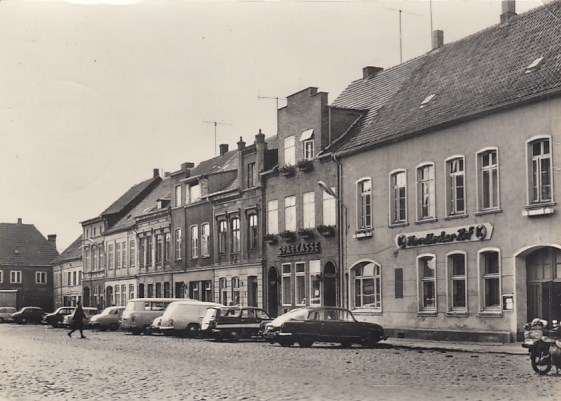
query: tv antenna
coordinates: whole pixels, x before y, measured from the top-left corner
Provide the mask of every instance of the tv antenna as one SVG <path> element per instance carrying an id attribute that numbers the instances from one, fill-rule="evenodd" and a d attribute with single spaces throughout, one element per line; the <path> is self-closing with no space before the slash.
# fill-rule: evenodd
<path id="1" fill-rule="evenodd" d="M 213 124 L 214 126 L 214 141 L 215 157 L 217 154 L 217 126 L 220 125 L 232 125 L 232 124 L 224 122 L 214 121 L 206 121 L 205 119 L 204 123 L 209 124 Z"/>
<path id="2" fill-rule="evenodd" d="M 277 126 L 277 135 L 278 133 L 278 117 L 279 101 L 280 99 L 285 100 L 286 100 L 286 98 L 272 97 L 258 95 L 258 100 L 264 100 L 262 99 L 271 100 L 275 100 L 276 102 L 276 108 L 277 116 L 276 114 Z"/>
<path id="3" fill-rule="evenodd" d="M 396 9 L 388 8 L 387 10 L 398 12 L 399 24 L 399 34 L 400 54 L 400 63 L 404 62 L 403 61 L 402 40 L 402 13 L 416 16 L 420 16 L 421 15 L 415 13 L 404 11 L 400 9 Z"/>

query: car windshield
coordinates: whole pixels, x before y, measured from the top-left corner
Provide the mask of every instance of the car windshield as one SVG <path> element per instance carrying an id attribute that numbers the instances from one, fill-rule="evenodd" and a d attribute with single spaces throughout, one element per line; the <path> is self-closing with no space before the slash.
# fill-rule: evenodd
<path id="1" fill-rule="evenodd" d="M 308 316 L 309 310 L 307 309 L 294 309 L 276 318 L 271 324 L 280 325 L 289 320 L 304 320 Z"/>
<path id="2" fill-rule="evenodd" d="M 224 317 L 239 317 L 241 313 L 241 309 L 237 308 L 222 308 L 221 311 L 221 316 Z"/>

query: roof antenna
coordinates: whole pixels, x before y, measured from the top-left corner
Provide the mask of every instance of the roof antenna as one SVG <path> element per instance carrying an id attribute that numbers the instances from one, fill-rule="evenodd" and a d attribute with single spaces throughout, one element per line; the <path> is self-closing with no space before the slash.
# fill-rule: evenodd
<path id="1" fill-rule="evenodd" d="M 402 13 L 418 16 L 420 15 L 410 12 L 404 11 L 400 9 L 393 9 L 389 8 L 386 10 L 394 11 L 398 12 L 399 16 L 399 33 L 400 53 L 400 63 L 404 62 L 403 61 L 402 40 Z M 432 28 L 431 31 L 432 33 Z"/>
<path id="2" fill-rule="evenodd" d="M 211 121 L 206 121 L 206 120 L 202 123 L 213 124 L 214 126 L 214 141 L 215 157 L 217 154 L 217 125 L 233 125 L 225 122 Z"/>
<path id="3" fill-rule="evenodd" d="M 270 97 L 258 95 L 258 100 L 266 99 L 271 100 L 276 100 L 276 109 L 277 113 L 276 117 L 277 123 L 277 135 L 278 133 L 278 117 L 279 103 L 279 99 L 286 100 L 286 98 L 272 97 Z"/>

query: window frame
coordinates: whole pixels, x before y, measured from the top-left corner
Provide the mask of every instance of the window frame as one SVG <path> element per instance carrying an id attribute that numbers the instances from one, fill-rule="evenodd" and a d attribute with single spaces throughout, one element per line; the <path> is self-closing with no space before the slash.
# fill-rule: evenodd
<path id="1" fill-rule="evenodd" d="M 488 147 L 478 150 L 475 155 L 476 185 L 477 211 L 481 213 L 500 210 L 501 206 L 500 195 L 500 159 L 498 147 Z M 488 172 L 490 179 L 489 189 L 490 207 L 484 207 L 484 195 L 485 189 L 483 176 L 484 172 Z M 487 166 L 483 166 L 483 157 L 488 155 L 493 152 L 495 153 L 496 164 Z M 493 187 L 496 186 L 496 200 L 493 194 Z M 496 171 L 496 178 L 494 178 L 493 171 Z"/>
<path id="2" fill-rule="evenodd" d="M 258 218 L 257 213 L 250 213 L 247 217 L 247 242 L 248 252 L 251 253 L 256 252 L 258 249 L 259 240 L 258 239 Z"/>
<path id="3" fill-rule="evenodd" d="M 373 260 L 360 260 L 351 267 L 352 277 L 352 304 L 355 309 L 365 309 L 381 313 L 383 309 L 382 271 L 382 267 L 381 264 Z M 364 273 L 364 268 L 372 263 L 374 275 L 370 276 L 362 275 L 357 275 L 357 272 L 360 268 Z M 365 295 L 364 288 L 364 282 L 368 280 L 373 280 L 373 293 Z M 365 296 L 369 296 L 373 297 L 374 303 L 365 303 L 364 300 Z M 357 292 L 357 282 L 359 283 L 360 295 Z M 357 300 L 360 296 L 360 304 L 359 306 Z M 366 305 L 371 305 L 374 304 L 374 306 L 363 306 Z"/>
<path id="4" fill-rule="evenodd" d="M 221 255 L 226 255 L 228 252 L 228 221 L 225 219 L 221 219 L 217 221 L 218 229 L 218 253 Z"/>
<path id="5" fill-rule="evenodd" d="M 201 251 L 201 257 L 205 258 L 210 256 L 210 223 L 206 222 L 205 222 L 201 224 L 201 241 L 200 245 Z"/>
<path id="6" fill-rule="evenodd" d="M 531 138 L 526 141 L 527 163 L 527 205 L 532 206 L 537 206 L 545 204 L 550 204 L 555 202 L 554 195 L 554 172 L 553 165 L 554 167 L 553 152 L 553 140 L 551 135 L 539 135 Z M 534 184 L 533 180 L 534 174 L 533 165 L 536 158 L 539 162 L 545 159 L 549 159 L 550 196 L 550 199 L 542 199 L 543 186 L 542 179 L 541 163 L 538 163 L 540 175 L 539 176 L 539 200 L 533 200 L 534 196 L 533 192 Z M 545 142 L 546 140 L 549 144 L 549 157 L 543 159 L 543 153 L 537 158 L 533 156 L 532 151 L 533 145 L 538 142 Z"/>
<path id="7" fill-rule="evenodd" d="M 337 198 L 331 195 L 326 191 L 322 191 L 322 224 L 324 225 L 337 226 Z M 329 187 L 335 194 L 335 187 Z"/>
<path id="8" fill-rule="evenodd" d="M 111 243 L 107 245 L 108 250 L 107 255 L 107 269 L 109 270 L 113 270 L 115 261 L 114 258 L 114 248 L 113 243 Z"/>
<path id="9" fill-rule="evenodd" d="M 287 231 L 291 231 L 295 232 L 297 228 L 297 216 L 296 199 L 296 195 L 291 195 L 284 198 L 284 229 Z M 288 204 L 289 199 L 292 201 Z"/>
<path id="10" fill-rule="evenodd" d="M 373 202 L 372 179 L 371 177 L 362 177 L 356 181 L 355 185 L 356 191 L 356 226 L 358 230 L 371 230 L 373 227 Z M 367 182 L 370 184 L 370 188 L 369 192 L 365 191 L 364 190 L 363 184 Z M 365 200 L 366 197 L 369 200 Z"/>
<path id="11" fill-rule="evenodd" d="M 191 259 L 197 259 L 199 256 L 199 233 L 198 226 L 199 225 L 195 224 L 190 226 L 190 234 L 191 238 L 190 245 L 190 255 Z"/>
<path id="12" fill-rule="evenodd" d="M 436 315 L 438 312 L 437 269 L 437 259 L 435 254 L 427 253 L 416 256 L 416 261 L 417 283 L 418 314 L 432 315 Z M 434 298 L 434 308 L 425 306 L 425 295 L 424 284 L 428 282 L 432 282 L 434 287 L 433 294 Z M 421 266 L 420 261 L 429 258 L 434 261 L 434 273 L 433 277 L 425 277 L 424 272 L 421 271 Z"/>
<path id="13" fill-rule="evenodd" d="M 182 232 L 181 228 L 176 228 L 174 231 L 175 256 L 175 260 L 177 261 L 182 260 Z"/>
<path id="14" fill-rule="evenodd" d="M 445 173 L 445 185 L 446 195 L 445 212 L 446 216 L 450 217 L 465 216 L 467 213 L 467 205 L 466 164 L 466 160 L 465 155 L 454 155 L 445 159 L 444 165 Z M 461 161 L 462 168 L 461 172 L 453 172 L 452 168 L 455 162 Z M 462 177 L 463 185 L 459 186 L 457 182 L 457 177 Z M 463 210 L 458 210 L 458 204 L 460 200 L 463 202 Z M 463 192 L 463 198 L 459 197 L 460 188 Z"/>
<path id="15" fill-rule="evenodd" d="M 316 212 L 315 203 L 315 194 L 316 193 L 313 191 L 302 193 L 302 228 L 314 228 L 316 224 L 315 217 Z M 305 201 L 308 200 L 308 202 Z"/>
<path id="16" fill-rule="evenodd" d="M 232 296 L 231 302 L 235 305 L 240 305 L 241 303 L 241 282 L 239 276 L 235 276 L 231 278 L 231 298 Z"/>
<path id="17" fill-rule="evenodd" d="M 292 300 L 293 298 L 292 293 L 293 295 L 292 272 L 292 263 L 282 263 L 281 266 L 281 302 L 282 306 L 292 306 L 293 302 Z M 285 267 L 289 267 L 288 272 L 285 272 Z M 286 279 L 289 285 L 285 285 L 285 281 Z M 285 290 L 285 286 L 288 290 L 288 294 Z"/>
<path id="18" fill-rule="evenodd" d="M 21 270 L 10 270 L 10 284 L 22 284 L 23 279 Z M 15 281 L 14 279 L 15 277 Z"/>
<path id="19" fill-rule="evenodd" d="M 468 264 L 467 253 L 464 251 L 455 250 L 446 254 L 447 291 L 448 309 L 448 313 L 457 314 L 467 314 L 469 305 L 468 300 Z M 463 307 L 454 306 L 454 282 L 462 280 L 464 284 L 464 302 L 465 306 Z M 463 256 L 464 268 L 464 275 L 455 275 L 453 270 L 454 268 L 453 257 L 457 255 Z"/>
<path id="20" fill-rule="evenodd" d="M 436 221 L 436 166 L 434 162 L 424 162 L 416 166 L 415 170 L 416 174 L 416 216 L 417 222 Z M 431 182 L 433 188 L 429 187 L 429 197 L 431 193 L 432 188 L 432 201 L 429 205 L 429 215 L 423 217 L 423 195 L 424 191 L 421 189 L 424 182 Z M 432 179 L 428 180 L 421 180 L 421 170 L 426 167 L 430 167 L 432 172 Z"/>
<path id="21" fill-rule="evenodd" d="M 47 272 L 45 271 L 36 271 L 35 274 L 35 284 L 41 284 L 46 285 L 47 283 Z"/>
<path id="22" fill-rule="evenodd" d="M 278 220 L 279 214 L 279 210 L 278 199 L 273 200 L 269 200 L 267 203 L 267 234 L 279 234 L 279 224 L 278 226 L 279 218 Z M 274 219 L 271 217 L 274 216 Z"/>
<path id="23" fill-rule="evenodd" d="M 315 156 L 314 141 L 313 137 L 312 139 L 306 140 L 302 143 L 302 156 L 303 160 L 313 160 Z"/>
<path id="24" fill-rule="evenodd" d="M 479 309 L 481 314 L 502 314 L 502 267 L 501 252 L 499 248 L 494 248 L 490 247 L 479 249 L 477 255 L 479 286 L 478 284 L 479 298 Z M 486 306 L 487 301 L 486 296 L 486 280 L 498 280 L 498 305 L 490 306 Z M 497 255 L 498 273 L 488 274 L 490 273 L 485 273 L 486 266 L 483 258 L 490 253 L 496 253 Z"/>
<path id="25" fill-rule="evenodd" d="M 177 185 L 173 188 L 175 188 L 175 194 L 174 192 L 175 198 L 175 207 L 183 206 L 182 205 L 182 187 L 181 185 Z"/>
<path id="26" fill-rule="evenodd" d="M 308 298 L 307 296 L 306 277 L 306 262 L 296 262 L 294 270 L 294 301 L 295 305 L 300 306 L 305 306 Z M 303 284 L 302 287 L 299 287 L 298 282 L 299 280 L 303 280 Z M 302 298 L 300 303 L 298 298 Z M 299 293 L 303 290 L 303 294 Z"/>
<path id="27" fill-rule="evenodd" d="M 253 188 L 257 186 L 256 162 L 251 162 L 247 164 L 247 188 Z"/>
<path id="28" fill-rule="evenodd" d="M 389 173 L 389 226 L 397 226 L 407 224 L 408 220 L 408 214 L 407 173 L 407 169 L 395 169 Z M 396 208 L 398 197 L 397 192 L 400 188 L 404 188 L 404 197 L 403 195 L 404 208 L 403 210 L 404 214 L 403 218 L 396 219 L 396 213 L 398 209 Z M 403 174 L 405 182 L 403 187 L 398 187 L 398 183 L 394 178 L 401 174 Z M 399 201 L 401 201 L 401 195 L 399 195 Z M 401 212 L 401 207 L 399 209 Z"/>
<path id="29" fill-rule="evenodd" d="M 296 163 L 296 139 L 295 135 L 291 135 L 284 138 L 283 143 L 283 158 L 284 166 L 294 166 Z M 292 141 L 292 144 L 288 143 Z"/>

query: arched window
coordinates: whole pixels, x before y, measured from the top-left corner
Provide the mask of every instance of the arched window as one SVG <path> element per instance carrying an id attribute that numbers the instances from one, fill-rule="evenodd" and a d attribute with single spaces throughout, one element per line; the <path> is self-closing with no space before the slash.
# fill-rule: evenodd
<path id="1" fill-rule="evenodd" d="M 381 302 L 382 298 L 381 289 L 381 266 L 372 262 L 362 262 L 353 269 L 354 277 L 354 291 L 355 307 L 360 308 L 371 308 L 381 310 Z"/>
<path id="2" fill-rule="evenodd" d="M 423 255 L 418 257 L 417 261 L 418 267 L 419 289 L 419 312 L 429 312 L 433 313 L 437 311 L 436 296 L 436 258 L 432 255 Z"/>

